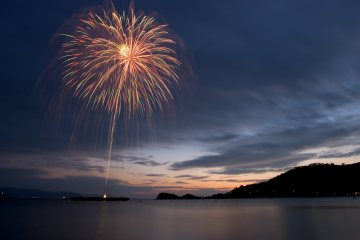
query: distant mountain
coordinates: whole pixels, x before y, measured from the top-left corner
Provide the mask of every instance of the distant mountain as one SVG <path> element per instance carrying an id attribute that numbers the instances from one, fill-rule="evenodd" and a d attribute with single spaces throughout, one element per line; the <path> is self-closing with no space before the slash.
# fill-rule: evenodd
<path id="1" fill-rule="evenodd" d="M 321 197 L 344 196 L 360 196 L 360 163 L 355 164 L 347 165 L 321 164 L 312 164 L 308 166 L 297 167 L 265 182 L 238 187 L 227 193 L 223 194 L 216 194 L 208 198 L 218 199 L 239 198 L 265 198 L 288 197 Z"/>
<path id="2" fill-rule="evenodd" d="M 204 199 L 220 199 L 243 198 L 269 198 L 292 197 L 323 197 L 346 196 L 360 196 L 360 163 L 348 165 L 320 164 L 312 164 L 308 166 L 297 167 L 271 179 L 265 182 L 238 187 L 229 192 L 216 194 L 208 197 L 204 197 Z M 164 193 L 160 193 L 156 199 L 199 199 L 200 197 L 188 194 L 181 197 L 174 194 Z"/>
<path id="3" fill-rule="evenodd" d="M 10 188 L 2 187 L 4 188 L 0 188 L 0 198 L 64 198 L 62 197 L 68 198 L 78 196 L 91 196 L 93 195 L 75 193 L 73 192 L 58 192 L 46 191 L 35 189 L 28 189 L 14 188 Z"/>

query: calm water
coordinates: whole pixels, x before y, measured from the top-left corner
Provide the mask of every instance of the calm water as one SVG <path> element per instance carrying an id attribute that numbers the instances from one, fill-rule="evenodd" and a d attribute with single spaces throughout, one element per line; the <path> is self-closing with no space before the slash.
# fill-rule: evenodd
<path id="1" fill-rule="evenodd" d="M 332 199 L 278 199 L 220 200 L 158 201 L 153 200 L 120 202 L 73 202 L 66 200 L 22 200 L 0 201 L 0 239 L 124 239 L 173 239 L 218 240 L 227 239 L 250 240 L 267 239 L 297 239 L 301 240 L 322 239 L 330 240 L 335 239 L 360 240 L 360 199 L 348 198 L 334 198 Z"/>

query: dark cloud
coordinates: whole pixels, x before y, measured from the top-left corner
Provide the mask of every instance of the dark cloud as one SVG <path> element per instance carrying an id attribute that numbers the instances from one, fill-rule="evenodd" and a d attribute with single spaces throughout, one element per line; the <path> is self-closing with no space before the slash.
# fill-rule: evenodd
<path id="1" fill-rule="evenodd" d="M 226 182 L 235 183 L 242 182 L 236 179 L 222 179 L 220 180 L 203 180 L 200 182 Z"/>
<path id="2" fill-rule="evenodd" d="M 217 180 L 203 180 L 200 182 L 220 182 L 237 183 L 241 182 L 244 183 L 250 183 L 263 182 L 269 180 L 267 179 L 248 179 L 244 180 L 232 179 L 221 179 Z"/>
<path id="3" fill-rule="evenodd" d="M 210 136 L 197 139 L 201 142 L 208 143 L 214 143 L 221 142 L 221 143 L 233 140 L 239 135 L 235 134 L 223 134 L 225 135 L 217 136 Z"/>
<path id="4" fill-rule="evenodd" d="M 151 177 L 163 177 L 167 175 L 165 174 L 147 174 L 144 176 Z"/>
<path id="5" fill-rule="evenodd" d="M 145 161 L 136 161 L 132 163 L 145 166 L 153 167 L 156 167 L 165 165 L 169 163 L 170 162 L 160 163 L 152 160 L 149 160 Z"/>
<path id="6" fill-rule="evenodd" d="M 4 187 L 33 188 L 55 191 L 60 191 L 67 190 L 75 192 L 84 193 L 94 193 L 98 194 L 104 192 L 104 178 L 92 176 L 77 176 L 53 177 L 49 177 L 49 173 L 47 171 L 35 169 L 4 168 L 0 168 L 0 181 Z M 127 183 L 123 181 L 110 179 L 109 182 L 109 189 L 115 193 L 120 193 L 123 191 L 128 193 L 131 188 Z"/>
<path id="7" fill-rule="evenodd" d="M 359 127 L 350 122 L 349 125 L 335 126 L 328 124 L 315 124 L 312 126 L 305 126 L 292 129 L 288 129 L 278 132 L 271 132 L 264 134 L 260 134 L 247 139 L 242 139 L 232 146 L 225 146 L 220 154 L 205 156 L 192 160 L 174 163 L 169 167 L 173 170 L 178 170 L 194 168 L 203 168 L 226 167 L 228 168 L 222 173 L 229 174 L 267 171 L 268 168 L 285 167 L 298 162 L 316 157 L 314 154 L 302 154 L 297 152 L 313 147 L 317 147 L 333 143 L 340 139 L 350 136 L 354 132 L 358 131 Z"/>
<path id="8" fill-rule="evenodd" d="M 160 163 L 152 159 L 155 158 L 151 155 L 142 157 L 143 156 L 128 156 L 118 155 L 114 155 L 112 159 L 112 161 L 119 162 L 131 162 L 129 163 L 140 165 L 152 167 L 156 167 L 166 165 L 170 162 L 168 162 Z"/>
<path id="9" fill-rule="evenodd" d="M 153 156 L 149 155 L 150 156 L 133 156 L 121 155 L 113 154 L 112 159 L 112 161 L 124 162 L 125 161 L 129 162 L 146 161 L 153 159 Z"/>
<path id="10" fill-rule="evenodd" d="M 359 156 L 360 154 L 360 150 L 359 148 L 348 152 L 331 152 L 331 151 L 327 153 L 321 154 L 317 157 L 320 159 L 335 158 L 345 158 Z"/>
<path id="11" fill-rule="evenodd" d="M 236 166 L 232 167 L 226 167 L 222 170 L 216 171 L 218 170 L 208 171 L 209 174 L 222 175 L 243 175 L 252 173 L 253 174 L 258 174 L 270 172 L 277 172 L 282 171 L 284 172 L 290 169 L 292 167 L 275 168 L 271 167 L 249 168 L 239 166 Z M 266 165 L 267 166 L 270 164 Z"/>
<path id="12" fill-rule="evenodd" d="M 105 171 L 105 167 L 103 166 L 95 165 L 90 165 L 95 162 L 99 163 L 104 166 L 105 161 L 104 159 L 99 159 L 94 161 L 94 159 L 90 157 L 77 157 L 73 158 L 59 157 L 47 157 L 46 156 L 42 157 L 43 161 L 41 162 L 46 163 L 51 167 L 56 168 L 71 169 L 80 171 L 91 172 L 97 172 L 104 173 Z M 36 159 L 32 159 L 32 161 L 37 161 Z M 46 164 L 42 166 L 46 167 Z"/>
<path id="13" fill-rule="evenodd" d="M 187 175 L 179 175 L 174 177 L 177 178 L 182 178 L 190 180 L 199 180 L 208 178 L 208 176 L 201 176 L 189 175 L 185 174 Z"/>
<path id="14" fill-rule="evenodd" d="M 146 179 L 143 181 L 146 181 L 148 183 L 153 183 L 158 182 L 156 180 L 152 179 Z"/>
<path id="15" fill-rule="evenodd" d="M 104 164 L 106 160 L 93 157 L 85 156 L 81 156 L 84 155 L 80 153 L 76 155 L 67 154 L 63 153 L 55 153 L 57 154 L 47 152 L 43 153 L 35 152 L 21 152 L 23 153 L 12 154 L 8 154 L 0 156 L 0 160 L 3 166 L 19 165 L 26 166 L 38 167 L 40 169 L 47 169 L 51 168 L 53 169 L 72 170 L 76 170 L 82 172 L 104 173 L 105 169 Z"/>
<path id="16" fill-rule="evenodd" d="M 8 168 L 0 168 L 1 175 L 0 173 L 1 182 L 4 183 L 8 182 L 9 179 L 12 179 L 12 184 L 17 184 L 18 181 L 22 181 L 19 179 L 24 179 L 39 178 L 44 177 L 47 173 L 46 171 L 38 169 L 28 169 Z"/>
<path id="17" fill-rule="evenodd" d="M 178 181 L 174 183 L 178 184 L 189 184 L 189 183 L 182 181 Z"/>

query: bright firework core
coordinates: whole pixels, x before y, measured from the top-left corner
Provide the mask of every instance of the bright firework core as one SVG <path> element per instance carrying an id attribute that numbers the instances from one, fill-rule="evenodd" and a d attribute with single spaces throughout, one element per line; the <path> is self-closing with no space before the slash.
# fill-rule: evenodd
<path id="1" fill-rule="evenodd" d="M 121 56 L 124 57 L 129 57 L 130 52 L 130 48 L 129 47 L 127 44 L 121 44 L 119 47 L 119 51 Z"/>

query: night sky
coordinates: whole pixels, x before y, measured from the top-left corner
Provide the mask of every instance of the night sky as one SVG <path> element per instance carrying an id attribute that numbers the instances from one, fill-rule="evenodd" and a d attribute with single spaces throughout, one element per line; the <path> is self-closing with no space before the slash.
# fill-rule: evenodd
<path id="1" fill-rule="evenodd" d="M 127 141 L 122 129 L 117 135 L 110 175 L 109 193 L 142 198 L 155 197 L 160 191 L 206 195 L 230 190 L 235 187 L 268 179 L 291 168 L 316 162 L 323 163 L 357 163 L 360 152 L 360 2 L 347 0 L 327 1 L 300 0 L 248 1 L 229 0 L 225 1 L 201 0 L 192 1 L 136 0 L 134 5 L 148 14 L 155 12 L 165 18 L 170 27 L 186 44 L 195 76 L 184 80 L 187 86 L 177 100 L 171 113 L 156 113 L 153 119 L 151 131 L 140 125 L 135 141 Z M 59 39 L 54 37 L 67 19 L 83 9 L 102 4 L 101 0 L 70 0 L 54 1 L 37 0 L 33 1 L 6 1 L 1 4 L 0 17 L 1 34 L 0 143 L 0 187 L 32 188 L 56 191 L 64 190 L 85 193 L 104 193 L 104 179 L 106 168 L 106 149 L 103 143 L 96 146 L 91 128 L 83 132 L 77 145 L 71 144 L 72 124 L 70 113 L 66 112 L 59 124 L 48 113 L 49 102 L 40 97 L 38 82 L 58 50 Z M 114 0 L 114 4 L 118 11 L 128 10 L 129 1 Z M 53 83 L 49 74 L 42 82 Z M 51 90 L 45 93 L 50 96 L 55 93 Z"/>

